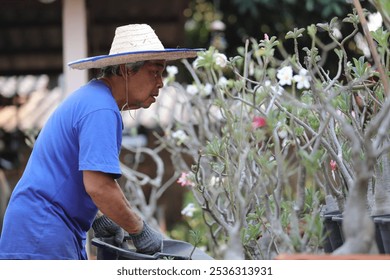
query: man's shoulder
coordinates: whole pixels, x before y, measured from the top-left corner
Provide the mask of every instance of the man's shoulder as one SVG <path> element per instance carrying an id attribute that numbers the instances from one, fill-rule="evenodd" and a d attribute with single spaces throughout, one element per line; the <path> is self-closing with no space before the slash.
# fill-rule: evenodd
<path id="1" fill-rule="evenodd" d="M 98 110 L 107 109 L 113 110 L 115 111 L 119 110 L 115 101 L 109 89 L 104 83 L 97 80 L 93 80 L 88 83 L 80 88 L 68 97 L 64 102 L 68 108 L 70 106 L 75 110 L 80 110 L 86 113 Z"/>

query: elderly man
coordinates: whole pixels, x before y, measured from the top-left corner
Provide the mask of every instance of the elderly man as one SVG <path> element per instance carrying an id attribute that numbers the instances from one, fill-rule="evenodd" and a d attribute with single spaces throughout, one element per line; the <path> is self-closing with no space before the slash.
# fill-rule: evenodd
<path id="1" fill-rule="evenodd" d="M 145 24 L 135 24 L 117 27 L 109 55 L 105 55 L 78 60 L 69 64 L 71 68 L 80 69 L 101 68 L 103 73 L 100 78 L 92 80 L 72 94 L 57 108 L 40 132 L 25 170 L 14 190 L 6 211 L 3 229 L 0 240 L 0 259 L 87 259 L 85 248 L 86 234 L 92 225 L 98 236 L 115 236 L 119 244 L 123 239 L 122 229 L 129 234 L 138 252 L 152 254 L 160 250 L 162 245 L 162 235 L 147 224 L 132 208 L 116 181 L 121 175 L 119 160 L 123 127 L 121 112 L 129 109 L 147 108 L 155 101 L 163 84 L 162 75 L 167 61 L 176 59 L 194 57 L 199 49 L 165 49 L 151 27 Z M 98 209 L 103 215 L 95 219 Z"/>

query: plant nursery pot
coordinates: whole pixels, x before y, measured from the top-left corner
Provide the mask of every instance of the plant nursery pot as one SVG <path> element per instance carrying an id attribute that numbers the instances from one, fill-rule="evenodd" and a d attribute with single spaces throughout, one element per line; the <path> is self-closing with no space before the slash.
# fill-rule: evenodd
<path id="1" fill-rule="evenodd" d="M 324 244 L 324 250 L 326 253 L 330 253 L 337 249 L 338 248 L 343 244 L 343 239 L 342 234 L 341 227 L 338 221 L 334 220 L 337 217 L 341 216 L 341 213 L 337 211 L 333 212 L 331 212 L 323 214 L 323 221 L 325 234 L 326 238 Z"/>
<path id="2" fill-rule="evenodd" d="M 325 253 L 329 253 L 333 252 L 333 250 L 329 235 L 329 234 L 325 226 L 324 226 L 323 230 L 323 234 L 325 237 L 324 242 L 323 240 L 323 245 L 324 251 Z M 325 222 L 324 223 L 325 225 Z"/>
<path id="3" fill-rule="evenodd" d="M 378 215 L 376 216 L 372 216 L 375 226 L 375 234 L 376 242 L 378 247 L 379 253 L 384 254 L 385 254 L 384 243 L 382 237 L 381 231 L 382 223 L 382 218 L 389 217 L 390 217 L 390 215 Z"/>
<path id="4" fill-rule="evenodd" d="M 375 224 L 375 240 L 380 254 L 390 254 L 390 215 L 385 215 L 381 216 L 371 216 Z M 338 228 L 338 233 L 336 228 L 333 237 L 335 240 L 337 247 L 332 246 L 333 251 L 329 252 L 325 251 L 327 254 L 332 252 L 343 244 L 345 240 L 342 230 L 343 218 L 342 214 L 331 215 L 332 222 L 337 224 Z M 389 247 L 386 252 L 385 246 Z M 341 241 L 339 239 L 340 237 Z M 384 244 L 387 243 L 387 245 Z"/>
<path id="5" fill-rule="evenodd" d="M 379 229 L 380 230 L 378 230 L 380 234 L 381 242 L 382 249 L 384 254 L 390 254 L 390 215 L 385 215 L 383 216 L 379 216 L 374 218 L 375 227 Z M 378 247 L 380 251 L 381 250 L 379 245 L 378 243 Z"/>
<path id="6" fill-rule="evenodd" d="M 341 238 L 343 243 L 344 243 L 345 239 L 343 235 L 342 225 L 343 223 L 343 217 L 341 213 L 340 215 L 336 215 L 332 217 L 332 221 L 336 223 L 338 227 Z"/>

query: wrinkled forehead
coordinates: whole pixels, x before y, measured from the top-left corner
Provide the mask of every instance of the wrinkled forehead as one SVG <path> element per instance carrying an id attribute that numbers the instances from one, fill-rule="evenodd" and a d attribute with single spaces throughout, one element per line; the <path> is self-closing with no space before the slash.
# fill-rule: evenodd
<path id="1" fill-rule="evenodd" d="M 146 64 L 149 65 L 155 66 L 159 68 L 161 68 L 161 70 L 165 69 L 166 65 L 166 61 L 164 60 L 149 60 L 151 61 L 146 61 Z"/>

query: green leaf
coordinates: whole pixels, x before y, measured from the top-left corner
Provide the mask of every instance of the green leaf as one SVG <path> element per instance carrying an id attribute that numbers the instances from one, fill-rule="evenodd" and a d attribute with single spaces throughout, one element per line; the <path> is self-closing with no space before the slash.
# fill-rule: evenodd
<path id="1" fill-rule="evenodd" d="M 370 68 L 369 63 L 364 61 L 366 59 L 362 56 L 358 58 L 360 59 L 353 58 L 353 63 L 352 70 L 354 74 L 354 76 L 358 78 L 362 77 L 367 73 Z"/>
<path id="2" fill-rule="evenodd" d="M 358 25 L 360 21 L 359 22 L 359 17 L 357 13 L 356 12 L 355 10 L 352 15 L 349 13 L 346 18 L 345 18 L 341 21 L 353 24 L 355 26 L 357 26 Z"/>
<path id="3" fill-rule="evenodd" d="M 317 26 L 318 27 L 324 30 L 329 32 L 330 31 L 330 27 L 328 23 L 318 23 Z"/>
<path id="4" fill-rule="evenodd" d="M 220 162 L 210 162 L 211 169 L 217 174 L 221 174 L 225 171 L 226 167 L 226 165 L 224 163 Z"/>
<path id="5" fill-rule="evenodd" d="M 313 24 L 311 24 L 311 25 L 307 27 L 307 29 L 309 36 L 312 36 L 310 37 L 315 38 L 317 31 L 317 27 Z"/>
<path id="6" fill-rule="evenodd" d="M 376 40 L 381 47 L 385 49 L 389 47 L 389 40 L 390 32 L 387 30 L 385 31 L 382 26 L 382 28 L 378 28 L 376 31 L 372 32 L 371 31 L 371 36 L 372 34 L 374 40 Z"/>
<path id="7" fill-rule="evenodd" d="M 289 31 L 285 37 L 287 39 L 296 39 L 303 36 L 303 34 L 302 36 L 303 32 L 307 29 L 303 28 L 299 28 L 301 29 L 294 28 L 294 31 Z"/>
<path id="8" fill-rule="evenodd" d="M 206 154 L 212 156 L 219 156 L 225 148 L 225 143 L 216 137 L 211 141 L 209 141 L 206 146 Z"/>

